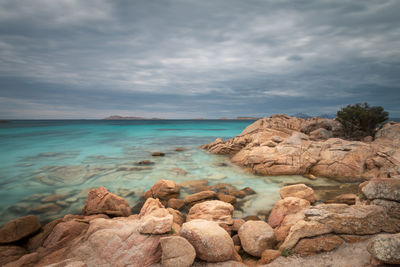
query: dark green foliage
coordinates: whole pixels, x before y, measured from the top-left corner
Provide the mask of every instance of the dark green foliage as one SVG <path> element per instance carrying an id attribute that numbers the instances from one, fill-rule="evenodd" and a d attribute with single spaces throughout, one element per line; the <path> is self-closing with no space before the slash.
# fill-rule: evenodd
<path id="1" fill-rule="evenodd" d="M 282 254 L 282 256 L 287 257 L 293 255 L 294 252 L 292 250 L 288 249 L 283 249 L 282 252 L 281 256 Z"/>
<path id="2" fill-rule="evenodd" d="M 342 124 L 345 137 L 352 139 L 359 140 L 364 137 L 369 136 L 373 137 L 376 131 L 376 128 L 381 126 L 384 122 L 388 120 L 388 112 L 384 111 L 383 107 L 377 106 L 369 106 L 368 103 L 359 103 L 354 105 L 349 105 L 337 112 L 337 116 L 336 120 Z"/>

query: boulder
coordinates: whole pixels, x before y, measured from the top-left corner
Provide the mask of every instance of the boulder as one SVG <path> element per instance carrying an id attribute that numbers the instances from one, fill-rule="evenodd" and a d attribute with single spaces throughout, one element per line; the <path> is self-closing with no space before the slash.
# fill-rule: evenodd
<path id="1" fill-rule="evenodd" d="M 292 249 L 301 238 L 310 237 L 314 237 L 319 235 L 331 233 L 342 234 L 349 234 L 362 235 L 375 234 L 381 232 L 393 233 L 399 231 L 399 227 L 389 218 L 384 208 L 374 205 L 355 205 L 349 206 L 345 204 L 321 204 L 321 205 L 310 207 L 304 211 L 305 216 L 304 220 L 300 220 L 292 226 L 289 233 L 284 242 L 280 247 L 280 250 L 285 249 Z"/>
<path id="2" fill-rule="evenodd" d="M 190 204 L 198 202 L 208 200 L 217 198 L 216 197 L 216 193 L 213 191 L 203 191 L 190 195 L 186 196 L 184 200 L 185 202 L 185 204 L 190 205 Z"/>
<path id="3" fill-rule="evenodd" d="M 262 252 L 261 259 L 257 262 L 259 265 L 263 264 L 267 264 L 271 262 L 280 256 L 281 256 L 281 251 L 277 250 L 267 249 Z"/>
<path id="4" fill-rule="evenodd" d="M 365 186 L 363 186 L 361 190 L 364 195 L 369 199 L 380 199 L 391 200 L 395 201 L 400 202 L 400 179 L 392 178 L 382 178 L 378 179 L 373 179 L 368 182 Z"/>
<path id="5" fill-rule="evenodd" d="M 18 241 L 31 235 L 37 232 L 41 227 L 39 219 L 34 215 L 29 215 L 27 216 L 21 217 L 13 220 L 4 225 L 0 230 L 0 244 L 6 244 Z"/>
<path id="6" fill-rule="evenodd" d="M 232 240 L 228 233 L 215 222 L 211 221 L 197 219 L 184 223 L 181 230 L 180 235 L 186 239 L 192 244 L 196 251 L 197 258 L 209 262 L 222 262 L 227 261 L 234 258 L 236 252 L 234 249 L 234 245 Z"/>
<path id="7" fill-rule="evenodd" d="M 179 236 L 171 236 L 169 237 L 161 237 L 160 241 L 162 252 L 161 262 L 163 267 L 188 267 L 192 265 L 196 256 L 196 252 L 192 245 L 184 238 Z"/>
<path id="8" fill-rule="evenodd" d="M 162 234 L 170 232 L 173 224 L 173 217 L 167 209 L 165 209 L 158 199 L 148 198 L 142 208 L 139 215 L 140 220 L 141 224 L 139 230 L 140 233 L 147 234 Z"/>
<path id="9" fill-rule="evenodd" d="M 400 264 L 400 233 L 391 235 L 385 234 L 379 235 L 370 241 L 367 248 L 372 257 L 384 263 L 389 264 Z"/>
<path id="10" fill-rule="evenodd" d="M 232 217 L 234 208 L 231 204 L 221 201 L 217 200 L 209 200 L 211 201 L 206 201 L 195 205 L 190 209 L 187 218 L 188 223 L 190 220 L 200 219 L 217 222 L 221 226 L 225 228 L 225 226 L 233 226 L 233 221 Z"/>
<path id="11" fill-rule="evenodd" d="M 232 230 L 236 232 L 238 231 L 241 226 L 245 223 L 245 220 L 241 219 L 234 219 L 233 221 Z"/>
<path id="12" fill-rule="evenodd" d="M 224 202 L 232 204 L 236 203 L 236 198 L 235 196 L 229 195 L 222 193 L 218 193 L 217 196 L 218 199 Z"/>
<path id="13" fill-rule="evenodd" d="M 183 208 L 185 204 L 184 200 L 180 199 L 179 199 L 172 198 L 168 200 L 168 207 L 179 210 L 179 209 Z"/>
<path id="14" fill-rule="evenodd" d="M 274 231 L 276 239 L 279 243 L 284 241 L 288 235 L 291 228 L 294 225 L 299 221 L 305 219 L 304 210 L 302 210 L 296 213 L 286 215 L 281 223 L 278 227 L 274 228 Z"/>
<path id="15" fill-rule="evenodd" d="M 301 199 L 297 197 L 287 197 L 275 203 L 275 204 L 269 216 L 268 220 L 268 224 L 273 227 L 278 227 L 287 215 L 296 213 L 301 210 L 310 206 L 310 202 L 304 199 Z"/>
<path id="16" fill-rule="evenodd" d="M 0 246 L 0 266 L 4 266 L 6 264 L 17 260 L 27 253 L 26 249 L 23 248 L 19 246 L 11 245 L 7 245 L 5 246 Z"/>
<path id="17" fill-rule="evenodd" d="M 328 130 L 323 128 L 319 128 L 311 132 L 310 133 L 309 135 L 311 140 L 325 140 L 330 138 L 333 137 L 333 133 L 332 132 Z"/>
<path id="18" fill-rule="evenodd" d="M 280 190 L 280 195 L 282 199 L 286 198 L 287 197 L 296 197 L 307 200 L 307 201 L 311 202 L 315 202 L 316 200 L 313 189 L 309 187 L 304 184 L 294 184 L 296 185 L 291 185 L 282 187 Z"/>
<path id="19" fill-rule="evenodd" d="M 167 208 L 168 212 L 173 216 L 173 222 L 179 225 L 180 226 L 185 222 L 185 218 L 183 214 L 179 211 L 171 208 Z"/>
<path id="20" fill-rule="evenodd" d="M 174 181 L 168 180 L 160 180 L 154 184 L 144 195 L 144 198 L 157 198 L 161 200 L 161 201 L 165 200 L 167 201 L 172 198 L 177 198 L 179 194 L 180 190 L 180 188 L 179 184 L 175 183 Z"/>
<path id="21" fill-rule="evenodd" d="M 272 227 L 263 221 L 247 221 L 239 229 L 238 233 L 242 247 L 249 254 L 257 257 L 261 257 L 261 255 L 264 250 L 273 248 L 275 244 L 276 239 Z"/>
<path id="22" fill-rule="evenodd" d="M 161 152 L 153 152 L 152 155 L 154 157 L 164 157 L 165 155 L 165 153 Z"/>
<path id="23" fill-rule="evenodd" d="M 304 238 L 299 241 L 296 245 L 293 250 L 296 254 L 299 254 L 303 256 L 306 255 L 310 255 L 322 252 L 330 251 L 340 246 L 344 243 L 343 239 L 336 235 L 324 235 L 320 236 L 311 238 Z"/>
<path id="24" fill-rule="evenodd" d="M 132 214 L 129 205 L 125 199 L 109 192 L 107 190 L 105 187 L 101 186 L 101 187 L 95 189 L 91 189 L 88 194 L 85 204 L 81 212 L 85 215 L 102 214 L 106 214 L 112 216 L 128 216 Z"/>

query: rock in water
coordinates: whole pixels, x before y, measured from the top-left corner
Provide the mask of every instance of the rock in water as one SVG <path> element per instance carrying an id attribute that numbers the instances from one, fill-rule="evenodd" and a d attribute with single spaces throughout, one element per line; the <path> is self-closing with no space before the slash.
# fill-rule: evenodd
<path id="1" fill-rule="evenodd" d="M 160 242 L 162 250 L 162 256 L 161 261 L 163 267 L 188 267 L 192 265 L 196 256 L 196 252 L 192 245 L 184 238 L 179 236 L 171 236 L 169 237 L 164 237 L 160 239 Z"/>
<path id="2" fill-rule="evenodd" d="M 400 264 L 400 233 L 396 234 L 390 235 L 385 234 L 379 235 L 370 241 L 367 248 L 372 257 L 387 264 Z"/>
<path id="3" fill-rule="evenodd" d="M 280 195 L 282 199 L 286 198 L 287 197 L 296 197 L 307 200 L 307 201 L 311 202 L 311 203 L 316 201 L 316 196 L 315 198 L 314 192 L 312 188 L 307 186 L 304 184 L 294 184 L 296 185 L 291 185 L 282 187 L 280 190 Z"/>
<path id="4" fill-rule="evenodd" d="M 22 217 L 18 218 L 9 222 L 0 229 L 0 244 L 5 244 L 18 241 L 35 233 L 41 228 L 40 220 L 34 215 L 29 215 Z"/>
<path id="5" fill-rule="evenodd" d="M 209 262 L 221 262 L 226 261 L 233 259 L 235 251 L 233 241 L 227 232 L 222 228 L 216 222 L 197 219 L 189 222 L 184 223 L 181 230 L 180 235 L 186 239 L 192 244 L 196 251 L 197 258 Z"/>
<path id="6" fill-rule="evenodd" d="M 251 255 L 258 257 L 261 257 L 263 251 L 267 249 L 272 249 L 275 244 L 275 236 L 272 227 L 263 221 L 247 221 L 240 227 L 238 233 L 240 240 L 242 246 L 245 251 Z"/>
<path id="7" fill-rule="evenodd" d="M 162 201 L 167 201 L 172 198 L 177 198 L 179 194 L 180 190 L 180 186 L 178 184 L 171 180 L 159 180 L 144 194 L 144 198 L 157 198 L 161 200 Z"/>
<path id="8" fill-rule="evenodd" d="M 87 197 L 84 208 L 82 209 L 82 213 L 85 215 L 102 214 L 106 214 L 112 216 L 128 216 L 132 214 L 129 206 L 125 199 L 109 192 L 107 190 L 105 187 L 101 186 L 101 187 L 94 189 L 90 190 Z"/>

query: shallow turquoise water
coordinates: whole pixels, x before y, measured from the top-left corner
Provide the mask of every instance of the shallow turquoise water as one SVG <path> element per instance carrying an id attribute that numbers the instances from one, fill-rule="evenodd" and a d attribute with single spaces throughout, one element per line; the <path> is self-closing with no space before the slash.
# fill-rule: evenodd
<path id="1" fill-rule="evenodd" d="M 14 121 L 0 124 L 0 182 L 1 212 L 0 225 L 11 219 L 32 213 L 38 215 L 42 221 L 47 221 L 71 213 L 80 213 L 89 189 L 103 185 L 110 191 L 124 196 L 132 207 L 136 204 L 141 194 L 148 189 L 159 179 L 169 179 L 179 182 L 188 180 L 209 179 L 209 184 L 228 183 L 235 185 L 238 189 L 248 186 L 255 190 L 257 194 L 246 198 L 242 205 L 245 209 L 236 216 L 265 213 L 279 198 L 279 184 L 251 174 L 236 166 L 232 165 L 227 157 L 209 154 L 198 147 L 202 144 L 210 142 L 218 137 L 229 138 L 241 133 L 253 121 L 195 120 L 152 120 L 150 121 Z M 151 160 L 155 164 L 150 166 L 136 165 L 141 160 Z M 160 151 L 166 153 L 166 157 L 152 157 L 151 152 Z M 185 152 L 175 152 L 177 147 L 185 147 Z M 46 199 L 49 195 L 54 198 Z"/>

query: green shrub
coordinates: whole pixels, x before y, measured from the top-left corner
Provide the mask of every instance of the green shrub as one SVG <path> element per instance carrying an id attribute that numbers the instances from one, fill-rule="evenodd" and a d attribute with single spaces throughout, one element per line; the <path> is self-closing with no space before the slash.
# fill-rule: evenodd
<path id="1" fill-rule="evenodd" d="M 371 136 L 373 137 L 376 131 L 377 127 L 381 127 L 384 122 L 388 120 L 388 112 L 384 111 L 383 107 L 377 106 L 369 106 L 368 103 L 360 103 L 353 105 L 349 105 L 342 109 L 337 112 L 337 116 L 336 120 L 342 124 L 345 137 L 350 139 L 359 140 L 367 136 Z"/>
<path id="2" fill-rule="evenodd" d="M 282 254 L 282 256 L 287 257 L 293 255 L 294 252 L 292 250 L 288 249 L 283 249 L 282 252 L 281 256 Z"/>

